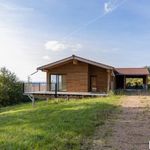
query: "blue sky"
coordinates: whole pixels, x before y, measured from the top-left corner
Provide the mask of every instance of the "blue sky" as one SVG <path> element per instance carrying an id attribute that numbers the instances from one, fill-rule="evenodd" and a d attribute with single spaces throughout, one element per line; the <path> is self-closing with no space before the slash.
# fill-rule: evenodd
<path id="1" fill-rule="evenodd" d="M 28 75 L 35 71 L 37 67 L 42 65 L 74 54 L 97 61 L 117 67 L 142 67 L 146 65 L 150 65 L 150 10 L 150 0 L 144 0 L 140 1 L 134 0 L 62 0 L 35 0 L 37 1 L 29 0 L 0 0 L 0 67 L 6 66 L 7 68 L 16 73 L 21 80 L 26 80 Z M 33 80 L 43 80 L 43 74 L 39 73 L 33 77 Z"/>

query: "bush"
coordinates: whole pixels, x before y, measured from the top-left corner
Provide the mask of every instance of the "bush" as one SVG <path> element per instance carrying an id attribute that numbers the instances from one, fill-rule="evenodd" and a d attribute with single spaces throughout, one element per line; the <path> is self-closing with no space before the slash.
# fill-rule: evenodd
<path id="1" fill-rule="evenodd" d="M 22 102 L 28 101 L 28 100 L 23 94 L 23 83 L 19 81 L 19 80 L 14 73 L 12 73 L 8 70 L 5 68 L 1 68 L 0 71 L 0 106 L 4 106 L 11 105 Z"/>

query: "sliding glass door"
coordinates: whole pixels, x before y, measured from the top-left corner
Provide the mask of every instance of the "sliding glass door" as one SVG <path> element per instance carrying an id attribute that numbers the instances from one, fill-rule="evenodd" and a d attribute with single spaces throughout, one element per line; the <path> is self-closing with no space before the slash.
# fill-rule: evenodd
<path id="1" fill-rule="evenodd" d="M 56 87 L 56 83 L 57 85 L 57 91 L 66 91 L 66 75 L 50 75 L 51 87 L 51 91 L 54 91 Z"/>
<path id="2" fill-rule="evenodd" d="M 53 91 L 55 91 L 55 85 L 57 82 L 57 76 L 55 75 L 50 75 L 50 88 L 51 86 L 50 90 Z"/>
<path id="3" fill-rule="evenodd" d="M 58 91 L 66 91 L 66 75 L 58 75 Z"/>

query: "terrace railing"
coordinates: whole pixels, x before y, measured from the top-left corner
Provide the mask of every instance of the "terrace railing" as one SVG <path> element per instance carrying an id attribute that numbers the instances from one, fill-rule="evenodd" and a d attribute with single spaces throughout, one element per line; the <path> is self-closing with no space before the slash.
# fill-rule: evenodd
<path id="1" fill-rule="evenodd" d="M 40 83 L 35 82 L 33 83 L 24 83 L 23 90 L 24 88 L 24 93 L 28 93 L 39 92 L 44 92 L 53 91 L 54 92 L 55 91 L 56 93 L 57 89 L 57 84 L 55 83 L 48 84 L 44 82 L 38 82 Z"/>
<path id="2" fill-rule="evenodd" d="M 47 94 L 47 92 L 51 92 L 51 94 L 55 94 L 54 95 L 57 99 L 57 96 L 58 88 L 56 83 L 53 83 L 49 84 L 41 82 L 39 83 L 35 82 L 37 83 L 24 83 L 23 88 L 24 94 L 30 96 L 32 96 L 34 94 Z"/>

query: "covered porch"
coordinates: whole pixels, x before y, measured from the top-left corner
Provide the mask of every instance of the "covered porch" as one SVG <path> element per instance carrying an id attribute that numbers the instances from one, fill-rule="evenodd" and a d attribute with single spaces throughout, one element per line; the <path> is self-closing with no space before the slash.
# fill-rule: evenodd
<path id="1" fill-rule="evenodd" d="M 116 89 L 131 90 L 147 90 L 148 88 L 148 79 L 149 73 L 147 69 L 145 68 L 117 68 L 115 74 L 116 72 Z"/>
<path id="2" fill-rule="evenodd" d="M 109 95 L 105 93 L 101 93 L 87 92 L 74 92 L 60 91 L 59 92 L 57 83 L 53 84 L 50 84 L 50 85 L 46 83 L 24 83 L 24 94 L 27 95 L 31 95 L 40 97 L 40 96 L 48 98 L 46 97 L 102 97 L 107 96 Z M 49 91 L 49 87 L 53 87 L 55 89 L 50 90 Z"/>

